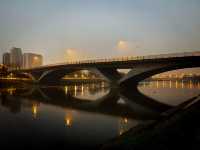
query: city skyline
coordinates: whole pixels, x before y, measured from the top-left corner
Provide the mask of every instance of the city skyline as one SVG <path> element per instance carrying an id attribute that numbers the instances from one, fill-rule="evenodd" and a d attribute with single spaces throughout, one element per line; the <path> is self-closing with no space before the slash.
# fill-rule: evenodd
<path id="1" fill-rule="evenodd" d="M 13 47 L 9 52 L 7 52 L 3 53 L 3 65 L 5 65 L 11 68 L 22 69 L 28 69 L 42 66 L 43 64 L 44 58 L 43 60 L 43 55 L 31 52 L 27 53 L 23 50 L 20 48 Z M 157 76 L 168 76 L 170 75 L 183 76 L 183 74 L 187 75 L 191 75 L 191 74 L 195 75 L 199 75 L 200 73 L 200 68 L 198 67 L 193 67 L 195 68 L 190 68 L 180 69 L 164 72 L 160 74 L 154 75 Z M 130 71 L 130 69 L 120 69 L 117 71 L 121 72 L 126 73 Z M 171 56 L 176 55 L 183 55 L 184 53 L 173 53 L 172 52 Z M 118 47 L 125 47 L 124 44 L 125 43 L 119 43 L 122 44 Z M 197 52 L 193 52 L 193 55 L 198 55 L 199 51 Z M 70 50 L 68 53 L 70 53 L 72 57 L 73 51 Z M 160 55 L 154 56 L 156 55 L 148 55 L 151 56 L 156 57 Z M 65 62 L 67 63 L 71 62 L 69 60 Z M 123 58 L 130 58 L 130 56 L 126 57 Z M 71 61 L 75 63 L 77 60 L 73 61 Z M 189 53 L 185 53 L 186 54 L 188 54 Z M 52 65 L 54 64 L 49 64 Z M 137 58 L 136 56 L 135 58 Z"/>
<path id="2" fill-rule="evenodd" d="M 33 53 L 24 53 L 22 49 L 20 48 L 13 47 L 13 48 L 9 50 L 9 52 L 2 53 L 4 54 L 2 55 L 3 61 L 3 65 L 4 65 L 10 68 L 15 69 L 26 69 L 42 66 L 43 64 L 43 56 L 41 54 Z"/>
<path id="3" fill-rule="evenodd" d="M 55 1 L 49 0 L 42 2 L 38 0 L 32 1 L 31 0 L 21 1 L 2 0 L 0 7 L 0 16 L 1 22 L 0 33 L 0 56 L 14 46 L 22 48 L 25 53 L 33 52 L 43 54 L 45 59 L 44 64 L 50 64 L 58 62 L 63 62 L 68 60 L 106 58 L 111 57 L 128 56 L 145 55 L 165 53 L 170 53 L 188 51 L 195 51 L 200 50 L 199 36 L 200 12 L 199 7 L 200 1 L 196 0 L 186 1 L 188 0 L 176 0 L 172 1 L 160 0 L 149 1 L 145 0 L 112 0 L 108 1 L 104 0 L 99 1 L 85 0 L 87 1 L 75 0 L 61 0 Z M 0 58 L 1 63 L 3 58 Z"/>

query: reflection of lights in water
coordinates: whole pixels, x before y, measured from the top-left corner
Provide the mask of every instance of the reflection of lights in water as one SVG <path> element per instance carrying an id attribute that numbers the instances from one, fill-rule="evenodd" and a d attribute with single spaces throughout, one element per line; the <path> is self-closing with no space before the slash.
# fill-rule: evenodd
<path id="1" fill-rule="evenodd" d="M 84 87 L 82 83 L 81 90 L 81 94 L 83 97 L 84 93 Z"/>
<path id="2" fill-rule="evenodd" d="M 140 87 L 145 88 L 167 88 L 182 89 L 187 88 L 191 89 L 198 88 L 199 90 L 200 86 L 200 82 L 193 82 L 192 80 L 188 81 L 180 80 L 181 81 L 177 80 L 175 81 L 169 80 L 171 81 L 154 81 L 146 82 L 146 84 L 143 83 L 145 82 L 141 83 Z"/>
<path id="3" fill-rule="evenodd" d="M 184 87 L 184 83 L 182 79 L 181 86 L 183 90 Z"/>
<path id="4" fill-rule="evenodd" d="M 32 109 L 33 118 L 37 118 L 38 108 L 37 104 L 33 104 Z"/>
<path id="5" fill-rule="evenodd" d="M 128 123 L 128 119 L 126 118 L 124 118 L 124 123 Z"/>
<path id="6" fill-rule="evenodd" d="M 10 88 L 6 90 L 8 91 L 7 92 L 11 95 L 13 95 L 16 90 L 16 88 Z"/>
<path id="7" fill-rule="evenodd" d="M 14 75 L 13 73 L 10 73 L 10 74 L 11 79 Z"/>
<path id="8" fill-rule="evenodd" d="M 72 125 L 72 116 L 70 115 L 66 115 L 65 118 L 65 124 L 67 127 L 71 127 Z"/>
<path id="9" fill-rule="evenodd" d="M 128 118 L 124 117 L 125 118 L 120 118 L 119 121 L 119 135 L 121 135 L 126 132 L 129 128 L 128 123 Z"/>
<path id="10" fill-rule="evenodd" d="M 178 81 L 176 79 L 175 86 L 176 90 L 178 87 Z"/>
<path id="11" fill-rule="evenodd" d="M 163 88 L 165 88 L 165 81 L 162 82 Z"/>
<path id="12" fill-rule="evenodd" d="M 68 86 L 65 86 L 65 94 L 68 94 Z"/>
<path id="13" fill-rule="evenodd" d="M 159 88 L 159 82 L 157 80 L 156 84 L 156 88 Z"/>
<path id="14" fill-rule="evenodd" d="M 122 135 L 123 134 L 123 130 L 119 130 L 119 135 Z"/>

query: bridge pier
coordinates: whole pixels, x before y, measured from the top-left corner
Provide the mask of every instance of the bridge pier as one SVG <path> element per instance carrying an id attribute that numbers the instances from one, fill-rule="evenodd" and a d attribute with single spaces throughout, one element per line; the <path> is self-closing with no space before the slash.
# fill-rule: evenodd
<path id="1" fill-rule="evenodd" d="M 110 83 L 110 85 L 114 86 L 114 87 L 118 86 L 118 81 L 123 77 L 117 70 L 117 68 L 95 68 L 91 69 L 91 70 L 96 73 L 101 75 L 105 80 L 106 78 L 106 81 Z"/>

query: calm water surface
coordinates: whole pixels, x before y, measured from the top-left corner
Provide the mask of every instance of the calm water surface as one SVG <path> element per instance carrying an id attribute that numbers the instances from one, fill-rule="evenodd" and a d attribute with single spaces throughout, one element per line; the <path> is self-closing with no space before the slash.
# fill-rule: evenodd
<path id="1" fill-rule="evenodd" d="M 37 146 L 43 144 L 53 145 L 59 143 L 65 146 L 93 148 L 97 147 L 114 138 L 119 136 L 129 130 L 129 129 L 152 120 L 154 120 L 164 111 L 156 107 L 162 106 L 173 107 L 199 94 L 200 87 L 200 83 L 190 81 L 186 82 L 178 81 L 156 81 L 152 82 L 141 82 L 138 88 L 145 96 L 137 100 L 133 97 L 128 97 L 119 92 L 118 89 L 112 89 L 105 83 L 70 85 L 55 87 L 30 86 L 18 88 L 14 87 L 4 88 L 0 88 L 0 137 L 1 141 L 7 144 L 14 141 L 27 142 L 33 146 Z M 139 102 L 144 101 L 146 95 L 147 102 L 149 97 L 154 100 L 156 104 L 152 105 Z"/>

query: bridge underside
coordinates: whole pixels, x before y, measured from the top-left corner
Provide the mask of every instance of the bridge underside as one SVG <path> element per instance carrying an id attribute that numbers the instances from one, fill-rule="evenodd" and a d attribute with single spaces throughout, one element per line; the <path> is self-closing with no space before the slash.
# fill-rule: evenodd
<path id="1" fill-rule="evenodd" d="M 30 72 L 25 74 L 29 74 L 29 77 L 34 81 L 37 83 L 41 84 L 52 85 L 56 85 L 60 84 L 61 80 L 65 75 L 76 72 L 77 71 L 83 70 L 82 68 L 78 68 L 74 69 L 70 68 L 65 68 L 67 69 L 56 69 L 44 71 Z M 101 76 L 102 78 L 103 79 L 110 83 L 117 83 L 123 76 L 116 70 L 118 69 L 112 68 L 113 69 L 107 68 L 83 68 L 85 69 Z"/>

